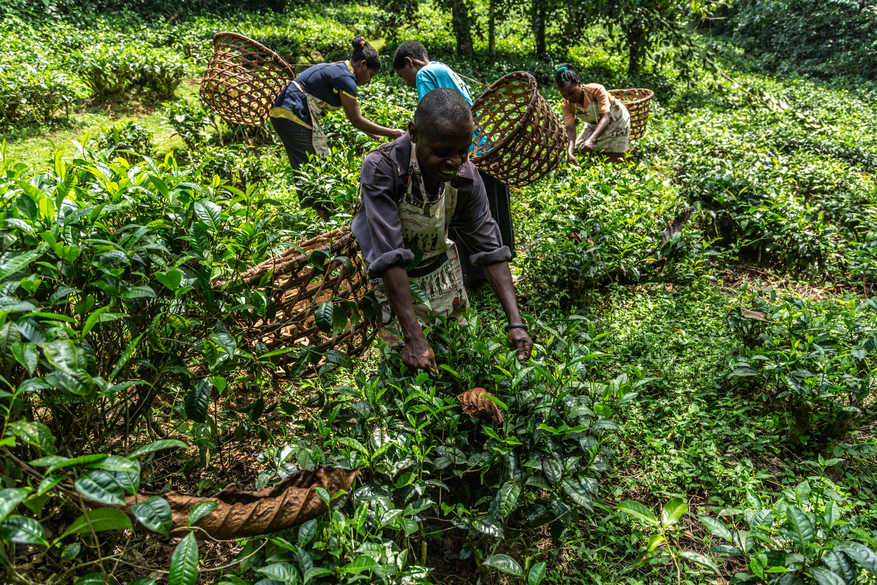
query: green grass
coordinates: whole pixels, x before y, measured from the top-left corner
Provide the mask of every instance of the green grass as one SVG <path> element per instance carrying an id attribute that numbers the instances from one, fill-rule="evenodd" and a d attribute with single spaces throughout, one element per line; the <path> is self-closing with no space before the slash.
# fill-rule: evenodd
<path id="1" fill-rule="evenodd" d="M 86 135 L 96 138 L 106 129 L 121 120 L 132 118 L 153 135 L 153 142 L 160 153 L 184 147 L 182 140 L 163 121 L 160 103 L 143 102 L 135 96 L 121 96 L 102 103 L 87 102 L 73 109 L 68 119 L 59 119 L 49 127 L 33 124 L 10 129 L 5 136 L 8 158 L 24 162 L 34 166 L 40 166 L 51 159 L 53 149 L 67 144 L 65 155 L 72 156 L 72 150 L 68 145 L 73 141 L 81 142 Z M 197 101 L 202 70 L 198 76 L 185 79 L 174 93 L 174 100 Z"/>

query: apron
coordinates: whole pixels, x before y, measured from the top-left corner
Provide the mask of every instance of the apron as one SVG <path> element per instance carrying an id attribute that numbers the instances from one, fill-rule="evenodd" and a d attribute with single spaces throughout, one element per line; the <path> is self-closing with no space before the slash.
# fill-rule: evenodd
<path id="1" fill-rule="evenodd" d="M 416 157 L 416 145 L 412 144 L 408 186 L 405 194 L 398 205 L 404 245 L 417 253 L 422 251 L 422 259 L 416 267 L 409 270 L 409 283 L 418 285 L 424 292 L 429 301 L 429 306 L 413 297 L 414 312 L 422 328 L 428 327 L 435 322 L 433 315 L 463 321 L 462 315 L 469 306 L 469 301 L 463 285 L 462 271 L 456 246 L 448 237 L 448 226 L 456 207 L 458 191 L 448 182 L 441 187 L 439 197 L 434 201 L 421 201 L 413 196 L 413 184 L 416 179 L 424 198 L 427 194 Z M 396 319 L 380 278 L 371 279 L 371 284 L 381 309 L 382 327 L 380 331 L 381 338 L 395 351 L 404 344 L 401 330 Z"/>
<path id="2" fill-rule="evenodd" d="M 325 111 L 337 111 L 342 106 L 333 106 L 324 101 L 317 98 L 311 94 L 307 93 L 296 81 L 292 81 L 296 88 L 306 96 L 311 119 L 312 131 L 312 143 L 315 153 L 319 156 L 324 158 L 329 155 L 329 150 L 326 136 L 321 124 L 320 120 Z"/>
<path id="3" fill-rule="evenodd" d="M 601 152 L 617 153 L 626 152 L 630 149 L 630 117 L 626 108 L 621 102 L 617 100 L 610 104 L 609 124 L 594 144 L 594 151 Z M 585 123 L 585 127 L 576 140 L 575 147 L 579 148 L 592 134 L 600 118 L 595 101 L 589 98 L 589 105 L 585 108 L 576 103 L 576 119 Z"/>

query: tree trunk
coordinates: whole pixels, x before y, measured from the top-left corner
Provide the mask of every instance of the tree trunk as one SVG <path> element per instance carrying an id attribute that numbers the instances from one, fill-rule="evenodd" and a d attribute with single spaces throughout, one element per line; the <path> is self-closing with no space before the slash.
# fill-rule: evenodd
<path id="1" fill-rule="evenodd" d="M 471 33 L 471 25 L 465 0 L 452 0 L 452 26 L 456 37 L 457 51 L 458 55 L 472 55 L 474 52 L 473 41 Z"/>
<path id="2" fill-rule="evenodd" d="M 488 37 L 488 51 L 491 56 L 495 56 L 495 10 L 496 0 L 490 0 L 489 7 Z"/>
<path id="3" fill-rule="evenodd" d="M 535 41 L 536 55 L 541 56 L 546 54 L 546 38 L 545 34 L 546 24 L 546 13 L 545 0 L 533 0 L 532 5 L 531 18 Z"/>
<path id="4" fill-rule="evenodd" d="M 626 30 L 626 36 L 628 47 L 629 58 L 628 69 L 628 75 L 638 74 L 641 69 L 641 62 L 643 58 L 643 52 L 645 41 L 645 32 L 641 27 L 634 25 Z"/>

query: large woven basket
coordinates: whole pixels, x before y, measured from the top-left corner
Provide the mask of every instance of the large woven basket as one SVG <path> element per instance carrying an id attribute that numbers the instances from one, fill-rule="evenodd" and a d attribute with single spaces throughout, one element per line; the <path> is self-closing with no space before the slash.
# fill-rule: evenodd
<path id="1" fill-rule="evenodd" d="M 237 319 L 249 351 L 255 352 L 260 341 L 269 351 L 299 346 L 310 346 L 322 352 L 332 349 L 342 350 L 349 356 L 359 355 L 370 347 L 378 331 L 379 320 L 372 322 L 362 317 L 364 298 L 368 285 L 368 279 L 363 269 L 355 238 L 347 225 L 346 226 L 303 242 L 253 267 L 239 276 L 245 285 L 262 287 L 273 307 L 271 317 L 253 322 L 250 314 L 239 315 Z M 347 328 L 333 335 L 321 331 L 316 324 L 315 314 L 320 305 L 332 300 L 333 312 L 342 311 L 347 319 Z M 279 368 L 276 374 L 281 377 L 290 375 L 297 351 L 277 356 L 274 360 Z M 318 261 L 315 255 L 318 251 L 324 253 Z M 224 286 L 227 282 L 220 282 L 216 286 Z"/>
<path id="2" fill-rule="evenodd" d="M 565 158 L 566 138 L 563 125 L 538 91 L 537 81 L 530 73 L 520 71 L 505 75 L 490 86 L 474 103 L 472 111 L 477 128 L 473 141 L 474 148 L 472 161 L 478 168 L 510 186 L 521 188 L 541 178 L 560 164 Z"/>
<path id="3" fill-rule="evenodd" d="M 630 115 L 631 125 L 631 130 L 630 139 L 640 139 L 646 133 L 649 114 L 649 105 L 654 93 L 651 89 L 636 88 L 634 89 L 619 89 L 609 90 L 609 93 L 624 104 Z"/>
<path id="4" fill-rule="evenodd" d="M 203 100 L 210 108 L 228 122 L 248 126 L 261 126 L 266 121 L 272 104 L 277 96 L 295 77 L 292 67 L 272 50 L 245 36 L 229 32 L 219 32 L 213 36 L 214 50 L 200 87 L 200 94 Z"/>

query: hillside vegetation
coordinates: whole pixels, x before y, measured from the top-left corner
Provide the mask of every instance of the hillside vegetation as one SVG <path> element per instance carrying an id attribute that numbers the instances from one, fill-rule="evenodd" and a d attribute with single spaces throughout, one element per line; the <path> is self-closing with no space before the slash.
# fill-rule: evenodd
<path id="1" fill-rule="evenodd" d="M 728 19 L 712 29 L 683 5 L 671 24 L 650 1 L 621 3 L 661 22 L 636 72 L 622 31 L 552 3 L 541 48 L 529 3 L 500 3 L 492 48 L 488 33 L 489 3 L 468 5 L 474 54 L 459 54 L 459 2 L 387 3 L 263 2 L 240 7 L 204 0 L 179 9 L 172 2 L 45 0 L 42 8 L 14 0 L 4 6 L 0 55 L 0 582 L 74 584 L 655 583 L 871 584 L 877 582 L 877 85 L 873 83 L 873 46 L 848 42 L 864 31 L 872 36 L 873 5 L 834 0 L 813 17 L 812 1 L 745 0 L 714 13 Z M 332 155 L 293 174 L 271 128 L 232 127 L 208 111 L 196 95 L 211 49 L 212 33 L 226 29 L 255 38 L 301 68 L 308 63 L 344 58 L 351 36 L 364 33 L 382 52 L 384 67 L 359 94 L 364 116 L 386 127 L 407 128 L 417 96 L 390 69 L 395 44 L 405 39 L 421 40 L 432 56 L 467 77 L 473 97 L 507 71 L 529 70 L 559 115 L 554 63 L 572 59 L 589 83 L 654 89 L 648 132 L 623 166 L 586 158 L 579 170 L 565 165 L 512 196 L 518 252 L 516 293 L 537 348 L 529 362 L 518 362 L 504 332 L 501 308 L 490 291 L 476 292 L 466 324 L 447 323 L 428 330 L 441 373 L 410 372 L 377 341 L 362 356 L 308 346 L 268 348 L 244 332 L 276 314 L 270 279 L 247 285 L 239 274 L 298 243 L 349 223 L 356 204 L 361 159 L 377 145 L 336 112 L 324 118 Z M 213 495 L 227 486 L 252 493 L 303 470 L 322 480 L 305 507 L 332 509 L 279 532 L 226 539 L 205 535 L 205 517 L 223 515 L 256 533 L 269 525 L 250 515 L 259 500 L 223 492 L 243 508 L 233 513 L 184 498 Z M 371 317 L 337 295 L 321 300 L 318 326 L 330 335 Z M 469 417 L 456 397 L 474 387 L 494 395 L 488 422 Z M 334 203 L 340 211 L 325 225 L 295 194 L 304 186 Z M 352 261 L 342 254 L 314 255 L 315 270 L 334 275 Z M 828 56 L 819 37 L 843 49 Z"/>

